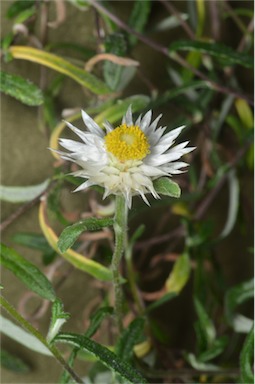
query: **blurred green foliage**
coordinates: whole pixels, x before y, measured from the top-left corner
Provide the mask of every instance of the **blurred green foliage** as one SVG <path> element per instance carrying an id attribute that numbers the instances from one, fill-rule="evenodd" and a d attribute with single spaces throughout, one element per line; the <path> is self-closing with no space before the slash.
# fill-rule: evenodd
<path id="1" fill-rule="evenodd" d="M 102 379 L 122 383 L 124 379 L 132 383 L 149 381 L 203 383 L 253 383 L 253 323 L 251 318 L 254 281 L 249 270 L 251 264 L 253 190 L 251 181 L 254 167 L 252 82 L 253 12 L 251 2 L 207 1 L 119 1 L 73 0 L 56 2 L 20 0 L 10 2 L 3 18 L 8 20 L 12 27 L 2 35 L 1 48 L 4 69 L 0 78 L 0 92 L 24 104 L 25 108 L 38 106 L 39 126 L 52 149 L 58 149 L 58 139 L 66 127 L 61 118 L 71 121 L 78 120 L 80 106 L 92 115 L 99 126 L 106 120 L 117 126 L 130 103 L 136 116 L 152 108 L 156 113 L 165 112 L 162 119 L 168 130 L 180 125 L 188 126 L 183 134 L 197 148 L 187 159 L 189 171 L 175 178 L 176 183 L 165 178 L 155 181 L 155 189 L 164 195 L 160 201 L 152 201 L 150 210 L 136 201 L 130 219 L 131 238 L 122 267 L 124 295 L 125 328 L 114 345 L 113 314 L 109 281 L 111 277 L 108 265 L 112 248 L 110 230 L 114 208 L 109 198 L 105 206 L 101 206 L 102 190 L 96 187 L 85 196 L 90 208 L 80 207 L 80 214 L 68 212 L 62 200 L 64 191 L 71 191 L 78 181 L 71 174 L 74 169 L 62 161 L 55 151 L 54 176 L 49 172 L 50 181 L 30 186 L 1 186 L 1 200 L 11 203 L 25 203 L 20 212 L 3 219 L 2 231 L 43 197 L 40 207 L 40 220 L 43 233 L 17 232 L 11 241 L 24 247 L 24 256 L 5 244 L 1 248 L 1 263 L 35 293 L 53 302 L 52 306 L 51 337 L 41 343 L 50 350 L 58 341 L 73 346 L 68 363 L 73 369 L 76 358 L 91 361 L 100 360 L 87 372 L 82 372 L 88 382 L 97 383 Z M 46 278 L 44 267 L 55 268 L 62 255 L 66 262 L 100 280 L 100 296 L 85 334 L 57 332 L 68 317 L 64 310 L 66 298 L 58 299 L 58 285 Z M 67 34 L 51 41 L 49 30 L 54 31 L 47 19 L 55 15 L 54 28 L 65 27 L 68 21 L 75 24 L 75 16 L 68 16 L 70 11 L 85 21 L 93 17 L 93 26 L 86 46 L 77 28 L 77 41 L 70 41 Z M 68 81 L 72 81 L 73 87 L 82 91 L 83 99 L 69 112 L 60 100 Z M 19 72 L 16 60 L 25 60 L 41 66 L 36 85 Z M 2 365 L 14 372 L 25 373 L 30 369 L 21 359 L 3 350 Z M 24 332 L 17 326 L 9 333 L 7 321 L 2 323 L 2 332 L 30 347 Z M 25 258 L 27 248 L 41 252 L 41 270 Z M 71 383 L 70 372 L 65 371 L 58 382 Z M 237 275 L 232 281 L 228 275 L 230 265 L 236 267 Z M 52 227 L 58 231 L 68 224 L 59 239 Z M 45 353 L 40 345 L 36 352 Z M 146 225 L 137 230 L 140 221 Z M 75 250 L 69 249 L 78 240 Z M 100 341 L 91 339 L 96 334 Z M 9 312 L 15 318 L 15 311 Z"/>

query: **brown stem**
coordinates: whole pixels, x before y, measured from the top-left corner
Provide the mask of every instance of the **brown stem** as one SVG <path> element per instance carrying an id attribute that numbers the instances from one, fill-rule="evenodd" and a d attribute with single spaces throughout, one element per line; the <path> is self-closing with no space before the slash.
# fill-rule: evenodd
<path id="1" fill-rule="evenodd" d="M 123 29 L 129 33 L 134 35 L 141 41 L 155 50 L 161 53 L 189 70 L 200 78 L 206 81 L 210 84 L 211 88 L 221 93 L 229 95 L 246 100 L 249 104 L 253 105 L 253 101 L 245 95 L 241 94 L 237 91 L 223 86 L 213 81 L 208 77 L 188 63 L 178 54 L 169 52 L 169 49 L 150 39 L 146 37 L 140 33 L 134 30 L 104 7 L 103 5 L 98 3 L 94 0 L 88 0 L 88 2 L 100 12 L 106 15 L 113 21 L 122 29 Z"/>

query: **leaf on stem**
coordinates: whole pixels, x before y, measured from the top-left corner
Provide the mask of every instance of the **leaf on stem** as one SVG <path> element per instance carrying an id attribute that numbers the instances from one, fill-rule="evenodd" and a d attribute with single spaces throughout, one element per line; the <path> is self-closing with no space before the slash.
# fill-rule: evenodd
<path id="1" fill-rule="evenodd" d="M 80 234 L 86 231 L 96 231 L 104 229 L 102 228 L 113 226 L 114 220 L 111 218 L 102 218 L 102 219 L 91 217 L 78 222 L 72 225 L 65 228 L 61 234 L 58 241 L 58 247 L 60 251 L 62 253 L 69 249 L 74 243 L 76 241 Z"/>
<path id="2" fill-rule="evenodd" d="M 136 0 L 134 3 L 131 14 L 129 18 L 128 25 L 134 30 L 141 33 L 144 29 L 149 18 L 150 13 L 151 9 L 151 0 L 147 0 L 139 1 L 141 0 Z M 129 42 L 131 46 L 136 44 L 135 43 L 137 42 L 137 38 L 135 35 L 129 34 Z"/>
<path id="3" fill-rule="evenodd" d="M 252 324 L 252 320 L 242 315 L 235 312 L 237 306 L 247 301 L 248 300 L 253 298 L 254 294 L 254 279 L 251 279 L 235 286 L 231 288 L 226 292 L 225 299 L 225 315 L 229 324 L 233 327 L 236 332 L 248 333 L 250 329 Z"/>
<path id="4" fill-rule="evenodd" d="M 57 236 L 50 226 L 47 224 L 45 216 L 45 201 L 42 201 L 40 205 L 39 212 L 39 220 L 40 226 L 44 235 L 48 242 L 55 251 L 66 260 L 77 268 L 81 270 L 86 272 L 92 276 L 100 280 L 105 281 L 112 281 L 112 274 L 111 270 L 110 270 L 99 263 L 93 260 L 92 260 L 85 256 L 78 253 L 71 249 L 70 249 L 63 253 L 60 252 L 57 245 L 58 240 Z"/>
<path id="5" fill-rule="evenodd" d="M 166 281 L 165 285 L 167 293 L 174 293 L 179 294 L 180 292 L 186 284 L 189 278 L 191 269 L 189 255 L 186 253 L 184 253 L 176 260 L 172 270 L 167 280 Z"/>
<path id="6" fill-rule="evenodd" d="M 35 4 L 35 0 L 20 0 L 13 2 L 9 7 L 7 11 L 6 16 L 9 19 L 11 19 L 17 16 L 24 11 L 34 6 Z"/>
<path id="7" fill-rule="evenodd" d="M 144 329 L 144 325 L 145 321 L 144 318 L 139 317 L 137 318 L 131 322 L 127 329 L 124 330 L 120 336 L 117 342 L 115 351 L 118 356 L 120 356 L 123 361 L 130 361 L 133 355 L 133 350 L 136 344 L 137 344 L 141 341 L 141 337 Z"/>
<path id="8" fill-rule="evenodd" d="M 222 44 L 216 43 L 212 43 L 201 41 L 184 40 L 180 40 L 175 42 L 170 45 L 169 50 L 170 54 L 175 51 L 181 50 L 204 53 L 215 57 L 224 61 L 224 64 L 229 65 L 233 65 L 238 64 L 248 68 L 253 68 L 253 58 L 249 55 L 243 52 L 238 52 L 233 50 L 228 46 Z"/>
<path id="9" fill-rule="evenodd" d="M 84 349 L 88 351 L 95 356 L 106 366 L 114 371 L 129 382 L 135 384 L 148 382 L 143 378 L 139 372 L 134 369 L 131 365 L 119 358 L 116 354 L 112 352 L 107 348 L 88 338 L 88 337 L 75 334 L 71 333 L 60 333 L 55 339 L 56 342 L 62 342 L 70 344 L 83 350 Z"/>
<path id="10" fill-rule="evenodd" d="M 53 288 L 50 282 L 42 272 L 34 265 L 25 259 L 14 250 L 10 248 L 3 244 L 1 244 L 0 251 L 0 263 L 5 267 L 9 269 L 18 278 L 29 288 L 40 296 L 50 301 L 54 301 L 56 296 Z"/>
<path id="11" fill-rule="evenodd" d="M 216 331 L 213 323 L 209 317 L 205 309 L 197 297 L 194 297 L 194 300 L 195 308 L 198 318 L 198 324 L 197 322 L 198 327 L 196 327 L 196 332 L 199 328 L 199 334 L 203 340 L 205 345 L 204 344 L 204 349 L 206 350 L 210 348 L 214 343 L 216 335 Z"/>
<path id="12" fill-rule="evenodd" d="M 254 329 L 252 325 L 252 328 L 246 338 L 240 355 L 240 361 L 241 377 L 242 383 L 250 384 L 254 383 L 253 361 L 254 359 Z"/>
<path id="13" fill-rule="evenodd" d="M 99 308 L 96 312 L 91 315 L 90 320 L 90 324 L 85 334 L 85 336 L 90 338 L 95 334 L 105 317 L 110 316 L 113 314 L 113 308 L 111 307 L 102 307 L 104 308 Z"/>
<path id="14" fill-rule="evenodd" d="M 35 48 L 23 46 L 12 46 L 8 49 L 14 59 L 22 59 L 37 63 L 43 65 L 63 74 L 71 78 L 77 82 L 84 87 L 89 89 L 92 92 L 100 95 L 104 94 L 108 94 L 112 91 L 99 79 L 93 75 L 78 67 L 72 64 L 58 56 Z"/>
<path id="15" fill-rule="evenodd" d="M 179 198 L 181 194 L 181 190 L 178 184 L 174 182 L 169 178 L 165 177 L 161 177 L 153 182 L 154 189 L 155 189 L 157 193 L 167 196 L 172 197 Z"/>
<path id="16" fill-rule="evenodd" d="M 29 80 L 25 79 L 20 76 L 14 75 L 1 71 L 0 72 L 0 91 L 15 98 L 16 99 L 29 106 L 39 106 L 44 102 L 44 98 L 41 90 Z"/>

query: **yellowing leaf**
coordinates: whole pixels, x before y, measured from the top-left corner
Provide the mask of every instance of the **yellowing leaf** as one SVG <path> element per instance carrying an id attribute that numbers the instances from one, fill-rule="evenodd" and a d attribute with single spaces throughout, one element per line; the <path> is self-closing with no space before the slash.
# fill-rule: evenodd
<path id="1" fill-rule="evenodd" d="M 183 253 L 177 260 L 174 265 L 173 269 L 170 274 L 165 284 L 166 289 L 168 293 L 172 292 L 179 293 L 183 288 L 186 284 L 189 278 L 191 268 L 190 263 L 189 256 L 187 253 Z"/>
<path id="2" fill-rule="evenodd" d="M 41 201 L 39 209 L 39 221 L 41 229 L 45 237 L 53 249 L 61 256 L 74 266 L 79 269 L 86 272 L 92 276 L 100 280 L 105 281 L 112 281 L 112 275 L 111 270 L 105 267 L 99 263 L 90 259 L 85 256 L 78 253 L 71 249 L 70 249 L 63 253 L 60 252 L 57 245 L 58 240 L 57 236 L 51 227 L 47 224 L 45 216 L 45 212 L 46 206 L 45 201 Z"/>
<path id="3" fill-rule="evenodd" d="M 104 82 L 99 79 L 93 75 L 78 67 L 72 64 L 58 56 L 48 52 L 34 48 L 25 46 L 11 46 L 9 49 L 9 53 L 16 59 L 22 59 L 34 62 L 43 65 L 63 74 L 71 78 L 80 84 L 94 93 L 99 95 L 112 93 L 111 91 Z"/>
<path id="4" fill-rule="evenodd" d="M 135 354 L 138 358 L 141 358 L 148 354 L 151 349 L 151 341 L 149 339 L 145 340 L 145 341 L 135 345 L 133 349 Z"/>
<path id="5" fill-rule="evenodd" d="M 235 104 L 236 109 L 240 119 L 245 127 L 245 128 L 250 129 L 253 127 L 253 114 L 252 110 L 248 104 L 244 99 L 236 99 Z"/>

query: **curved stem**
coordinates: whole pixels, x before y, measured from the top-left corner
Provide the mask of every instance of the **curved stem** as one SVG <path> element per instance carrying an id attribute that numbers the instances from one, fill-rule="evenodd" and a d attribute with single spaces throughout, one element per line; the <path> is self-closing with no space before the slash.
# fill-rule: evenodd
<path id="1" fill-rule="evenodd" d="M 83 383 L 82 379 L 78 376 L 66 362 L 57 348 L 53 345 L 48 344 L 48 343 L 42 334 L 36 329 L 24 318 L 19 314 L 16 310 L 5 298 L 1 296 L 0 299 L 0 303 L 3 308 L 13 317 L 28 331 L 34 336 L 44 345 L 45 345 L 60 364 L 70 375 L 74 380 L 77 383 L 81 384 Z"/>
<path id="2" fill-rule="evenodd" d="M 120 332 L 123 328 L 122 321 L 123 307 L 122 303 L 123 303 L 122 297 L 121 278 L 119 268 L 120 263 L 127 241 L 127 207 L 125 199 L 123 196 L 116 196 L 116 210 L 114 223 L 115 241 L 115 249 L 112 257 L 111 270 L 112 268 L 114 290 L 115 298 L 115 313 L 119 330 Z"/>

